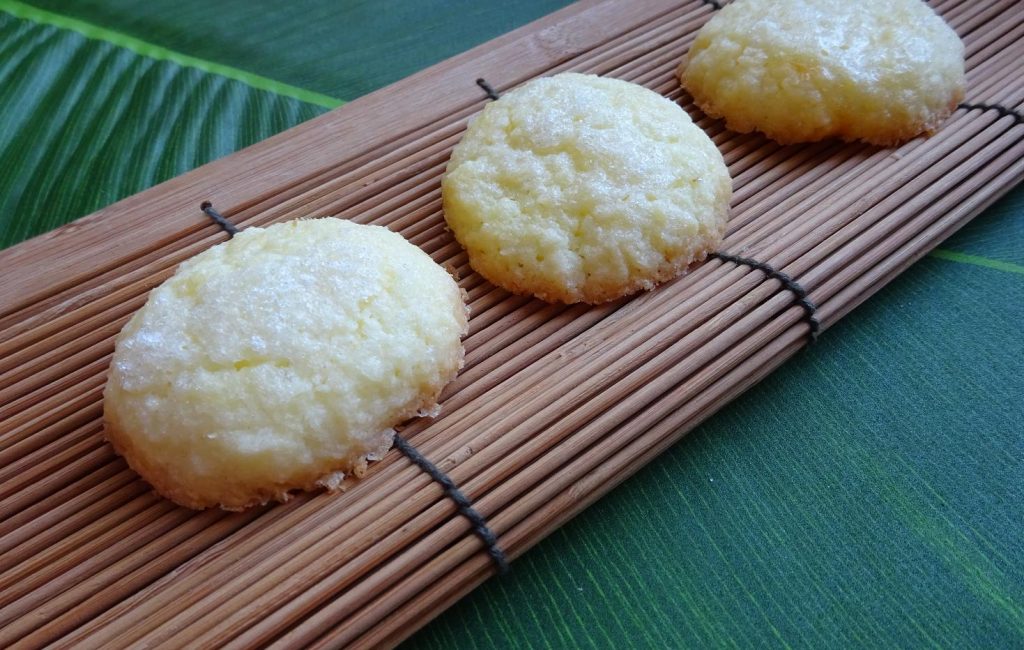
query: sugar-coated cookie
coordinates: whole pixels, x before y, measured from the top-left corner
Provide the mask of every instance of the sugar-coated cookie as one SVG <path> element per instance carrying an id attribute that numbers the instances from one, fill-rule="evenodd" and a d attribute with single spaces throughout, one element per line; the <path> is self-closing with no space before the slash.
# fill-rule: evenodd
<path id="1" fill-rule="evenodd" d="M 442 185 L 445 218 L 458 241 L 466 248 L 471 266 L 488 280 L 513 292 L 534 295 L 546 301 L 602 303 L 671 279 L 718 247 L 725 230 L 732 182 L 719 150 L 678 105 L 645 88 L 625 81 L 566 72 L 552 77 L 536 79 L 490 103 L 472 123 L 453 152 Z"/>
<path id="2" fill-rule="evenodd" d="M 936 128 L 946 119 L 965 95 L 964 47 L 957 34 L 922 0 L 738 0 L 724 7 L 700 31 L 678 70 L 680 81 L 703 110 L 711 116 L 724 118 L 729 129 L 740 132 L 760 131 L 780 143 L 810 142 L 833 137 L 890 146 Z"/>
<path id="3" fill-rule="evenodd" d="M 344 474 L 358 474 L 391 446 L 393 426 L 413 416 L 434 411 L 440 391 L 461 367 L 467 316 L 461 290 L 450 275 L 422 251 L 387 229 L 330 218 L 287 222 L 264 228 L 251 228 L 181 264 L 176 273 L 156 289 L 119 335 L 104 396 L 105 434 L 128 463 L 165 496 L 186 507 L 239 509 L 273 500 L 285 501 L 293 489 L 336 488 Z"/>

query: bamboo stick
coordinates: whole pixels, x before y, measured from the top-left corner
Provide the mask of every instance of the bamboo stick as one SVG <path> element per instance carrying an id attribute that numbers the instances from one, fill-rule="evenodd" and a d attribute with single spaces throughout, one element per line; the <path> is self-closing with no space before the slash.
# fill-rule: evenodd
<path id="1" fill-rule="evenodd" d="M 332 639 L 332 644 L 336 643 L 340 644 L 350 639 L 345 636 L 340 636 Z M 1021 173 L 1020 169 L 1022 166 L 1018 163 L 1018 170 L 1014 172 L 1016 175 L 1016 177 L 1020 177 Z M 296 638 L 288 638 L 287 641 L 296 641 Z M 1017 160 L 1019 160 L 1019 151 L 1016 151 Z M 349 630 L 349 627 L 346 627 L 346 635 Z M 1007 160 L 1014 160 L 1012 157 Z M 308 641 L 308 638 L 303 640 Z"/>
<path id="2" fill-rule="evenodd" d="M 97 406 L 111 337 L 152 286 L 179 262 L 224 237 L 200 221 L 185 228 L 180 237 L 156 236 L 134 258 L 79 274 L 80 286 L 64 286 L 0 318 L 0 393 L 6 418 L 0 440 L 0 507 L 14 516 L 0 523 L 0 577 L 18 584 L 0 600 L 0 642 L 35 645 L 170 643 L 366 645 L 394 643 L 492 573 L 479 541 L 430 479 L 393 453 L 340 496 L 302 495 L 291 504 L 237 515 L 193 514 L 163 505 L 97 440 Z M 259 225 L 324 209 L 398 229 L 443 262 L 460 269 L 474 309 L 465 370 L 445 393 L 445 412 L 437 420 L 411 422 L 404 434 L 470 493 L 513 558 L 799 349 L 808 330 L 789 293 L 757 271 L 712 259 L 653 293 L 599 308 L 548 306 L 495 289 L 468 271 L 465 255 L 444 231 L 436 190 L 449 150 L 483 99 L 471 86 L 444 117 L 386 135 L 379 150 L 359 149 L 229 207 L 238 224 Z M 822 324 L 830 325 L 1022 177 L 1024 128 L 991 111 L 960 110 L 932 137 L 889 150 L 833 143 L 783 148 L 754 136 L 729 133 L 716 121 L 697 116 L 722 149 L 736 181 L 734 212 L 724 249 L 755 256 L 797 276 L 818 303 Z M 670 71 L 711 11 L 708 6 L 666 6 L 607 39 L 554 58 L 542 73 L 571 69 L 614 74 L 682 99 Z M 1024 16 L 1007 16 L 1005 0 L 971 4 L 950 0 L 940 5 L 967 42 L 972 101 L 1024 101 L 1020 38 Z M 507 89 L 539 73 L 527 68 L 502 74 L 499 83 Z"/>

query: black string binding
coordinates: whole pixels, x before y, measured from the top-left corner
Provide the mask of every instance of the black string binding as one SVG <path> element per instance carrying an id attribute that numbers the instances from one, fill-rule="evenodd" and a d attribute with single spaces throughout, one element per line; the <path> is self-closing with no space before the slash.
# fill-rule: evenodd
<path id="1" fill-rule="evenodd" d="M 209 216 L 212 220 L 232 237 L 239 232 L 238 228 L 215 209 L 210 201 L 205 201 L 200 206 L 202 211 Z"/>
<path id="2" fill-rule="evenodd" d="M 485 518 L 473 508 L 470 499 L 460 491 L 452 479 L 397 433 L 394 437 L 394 446 L 410 460 L 443 488 L 445 495 L 455 503 L 459 513 L 471 523 L 473 531 L 484 543 L 500 574 L 506 573 L 509 568 L 508 560 L 498 543 L 496 535 L 489 527 Z M 708 257 L 752 268 L 761 272 L 768 278 L 777 280 L 795 296 L 795 302 L 803 308 L 812 343 L 816 340 L 820 331 L 820 324 L 816 315 L 817 308 L 809 298 L 806 290 L 790 276 L 761 261 L 721 252 L 712 252 Z M 1012 116 L 1016 124 L 1024 124 L 1024 115 L 998 104 L 981 104 L 961 103 L 958 107 L 967 110 L 994 110 L 1002 116 Z M 201 204 L 201 210 L 232 237 L 239 231 L 207 201 Z M 475 83 L 482 88 L 490 100 L 500 99 L 499 93 L 483 78 L 478 78 Z M 702 0 L 717 10 L 723 7 L 715 0 Z"/>
<path id="3" fill-rule="evenodd" d="M 1015 125 L 1024 124 L 1024 115 L 1017 111 L 998 104 L 970 103 L 965 103 L 958 104 L 958 108 L 970 111 L 970 110 L 993 111 L 997 112 L 1002 117 L 1009 116 L 1013 117 Z"/>
<path id="4" fill-rule="evenodd" d="M 702 0 L 703 3 L 710 6 L 715 10 L 720 10 L 724 6 L 716 0 Z"/>
<path id="5" fill-rule="evenodd" d="M 500 98 L 500 94 L 483 78 L 478 78 L 475 83 L 482 88 L 485 92 L 488 98 L 492 100 L 496 100 Z"/>
<path id="6" fill-rule="evenodd" d="M 485 518 L 473 508 L 470 499 L 460 490 L 449 476 L 423 455 L 413 446 L 400 435 L 396 433 L 394 437 L 394 446 L 443 488 L 445 495 L 455 503 L 459 513 L 471 522 L 473 532 L 484 542 L 487 552 L 497 567 L 500 574 L 506 573 L 509 568 L 507 557 L 498 544 L 497 537 L 489 527 Z"/>
<path id="7" fill-rule="evenodd" d="M 795 302 L 803 308 L 805 313 L 805 320 L 808 325 L 811 342 L 815 342 L 820 331 L 820 324 L 816 315 L 816 306 L 808 297 L 807 291 L 795 280 L 790 276 L 776 269 L 767 263 L 752 259 L 721 252 L 712 252 L 708 257 L 730 262 L 738 265 L 751 267 L 765 274 L 768 278 L 777 280 L 796 297 Z"/>
<path id="8" fill-rule="evenodd" d="M 498 544 L 497 537 L 489 527 L 485 518 L 472 507 L 472 503 L 447 474 L 419 452 L 413 445 L 396 433 L 394 437 L 394 446 L 414 464 L 426 473 L 443 488 L 444 494 L 456 504 L 458 512 L 471 523 L 473 532 L 484 542 L 488 554 L 494 562 L 500 574 L 506 573 L 509 568 L 507 557 Z M 232 237 L 239 232 L 238 228 L 217 211 L 210 201 L 201 203 L 201 210 Z"/>

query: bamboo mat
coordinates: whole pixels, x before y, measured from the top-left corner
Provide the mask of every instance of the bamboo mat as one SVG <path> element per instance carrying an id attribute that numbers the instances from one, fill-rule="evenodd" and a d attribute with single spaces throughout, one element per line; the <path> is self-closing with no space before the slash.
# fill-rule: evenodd
<path id="1" fill-rule="evenodd" d="M 114 336 L 145 296 L 183 260 L 225 238 L 198 209 L 208 199 L 241 227 L 328 213 L 389 226 L 460 272 L 473 309 L 465 369 L 445 394 L 441 418 L 410 423 L 403 434 L 445 469 L 477 503 L 513 559 L 804 346 L 807 328 L 790 294 L 749 268 L 712 260 L 653 293 L 598 308 L 548 305 L 497 290 L 470 272 L 464 255 L 443 228 L 438 182 L 451 148 L 486 98 L 473 81 L 482 76 L 501 91 L 536 76 L 569 69 L 633 80 L 681 102 L 722 149 L 736 183 L 726 251 L 770 262 L 807 286 L 826 328 L 1024 177 L 1024 124 L 997 109 L 959 109 L 935 135 L 891 150 L 835 142 L 783 148 L 756 136 L 730 133 L 692 107 L 671 74 L 696 31 L 715 11 L 703 2 L 609 2 L 575 5 L 301 126 L 0 254 L 0 643 L 5 646 L 154 644 L 323 646 L 396 644 L 494 571 L 479 542 L 436 485 L 394 451 L 340 495 L 301 495 L 289 504 L 236 514 L 186 511 L 153 495 L 100 438 L 101 393 Z M 1024 10 L 1016 1 L 932 2 L 968 44 L 968 103 L 1020 111 L 1024 102 Z"/>

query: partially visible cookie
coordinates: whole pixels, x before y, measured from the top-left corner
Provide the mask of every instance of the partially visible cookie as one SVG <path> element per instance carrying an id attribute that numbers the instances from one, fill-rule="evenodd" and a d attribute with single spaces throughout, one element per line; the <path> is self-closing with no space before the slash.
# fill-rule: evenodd
<path id="1" fill-rule="evenodd" d="M 922 0 L 738 0 L 722 8 L 701 30 L 677 72 L 681 82 L 708 115 L 724 118 L 729 129 L 740 132 L 760 131 L 780 143 L 810 142 L 833 137 L 890 146 L 937 128 L 952 112 L 965 94 L 964 47 L 957 34 Z"/>
<path id="2" fill-rule="evenodd" d="M 456 238 L 466 248 L 471 266 L 488 280 L 518 294 L 532 294 L 546 301 L 600 303 L 646 289 L 676 276 L 718 247 L 725 230 L 732 183 L 718 149 L 678 105 L 643 87 L 623 81 L 588 75 L 566 73 L 529 82 L 485 107 L 454 150 L 442 183 L 445 218 Z"/>
<path id="3" fill-rule="evenodd" d="M 462 293 L 451 276 L 426 254 L 386 228 L 318 218 L 249 229 L 183 263 L 172 277 L 152 291 L 146 304 L 130 319 L 118 338 L 104 395 L 105 431 L 117 452 L 163 495 L 187 507 L 239 509 L 271 500 L 286 501 L 292 489 L 336 488 L 344 474 L 358 474 L 391 446 L 393 426 L 418 414 L 434 412 L 440 392 L 461 367 L 467 319 Z"/>

